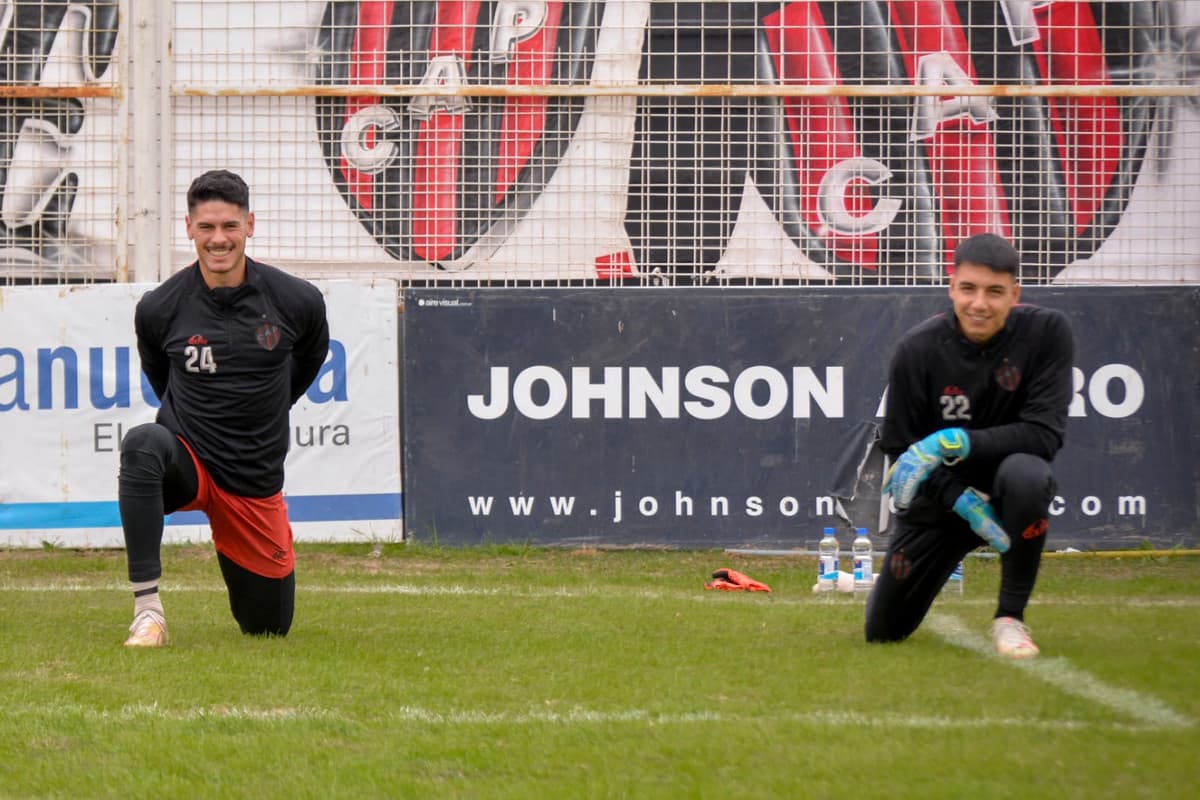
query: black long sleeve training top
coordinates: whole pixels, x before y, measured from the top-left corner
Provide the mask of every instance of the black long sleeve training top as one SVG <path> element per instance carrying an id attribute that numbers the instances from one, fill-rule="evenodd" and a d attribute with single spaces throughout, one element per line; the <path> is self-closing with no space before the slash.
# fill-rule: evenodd
<path id="1" fill-rule="evenodd" d="M 140 299 L 135 310 L 135 329 L 142 368 L 162 403 L 156 421 L 185 439 L 221 488 L 245 497 L 267 497 L 281 490 L 284 476 L 283 466 L 289 444 L 289 410 L 317 376 L 328 350 L 329 332 L 323 295 L 313 284 L 247 257 L 245 282 L 236 287 L 211 289 L 205 284 L 197 262 L 172 276 Z"/>
<path id="2" fill-rule="evenodd" d="M 969 430 L 970 456 L 952 467 L 938 467 L 923 484 L 911 510 L 932 504 L 947 510 L 968 485 L 989 492 L 997 467 L 1004 458 L 1015 453 L 1029 453 L 1051 461 L 1062 446 L 1071 394 L 1074 339 L 1065 315 L 1055 310 L 1029 305 L 1014 305 L 1002 330 L 982 346 L 971 342 L 960 332 L 952 309 L 927 320 L 907 332 L 898 344 L 889 369 L 889 381 L 881 449 L 893 460 L 913 443 L 941 429 L 959 427 Z"/>

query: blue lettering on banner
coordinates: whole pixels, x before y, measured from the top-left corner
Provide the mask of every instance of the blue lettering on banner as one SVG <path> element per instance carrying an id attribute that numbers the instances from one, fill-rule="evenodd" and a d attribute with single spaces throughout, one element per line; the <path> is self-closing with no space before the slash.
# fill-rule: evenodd
<path id="1" fill-rule="evenodd" d="M 330 402 L 348 402 L 346 372 L 347 360 L 345 346 L 340 341 L 331 339 L 329 343 L 329 354 L 314 380 L 307 390 L 306 395 L 313 404 L 322 404 Z"/>
<path id="2" fill-rule="evenodd" d="M 28 357 L 20 350 L 10 347 L 0 348 L 0 412 L 31 409 L 27 383 L 32 379 L 37 410 L 53 409 L 58 399 L 64 409 L 78 409 L 80 401 L 80 353 L 70 346 L 36 348 L 34 357 Z M 131 404 L 131 347 L 113 347 L 111 354 L 112 366 L 107 369 L 105 349 L 97 347 L 88 348 L 86 358 L 88 368 L 86 381 L 88 406 L 96 409 L 129 408 Z M 144 403 L 158 408 L 159 402 L 144 375 L 139 370 L 141 395 Z M 112 375 L 111 393 L 106 387 L 106 375 Z M 60 376 L 56 392 L 56 375 Z"/>
<path id="3" fill-rule="evenodd" d="M 110 348 L 93 347 L 83 350 L 65 346 L 38 347 L 30 355 L 14 347 L 0 347 L 0 412 L 61 409 L 72 410 L 80 408 L 80 404 L 95 409 L 130 408 L 133 401 L 132 385 L 135 373 L 140 385 L 140 400 L 149 406 L 158 409 L 160 403 L 144 374 L 136 366 L 129 345 Z M 315 404 L 348 402 L 346 348 L 340 341 L 331 340 L 327 359 L 305 395 Z"/>
<path id="4" fill-rule="evenodd" d="M 0 530 L 67 529 L 121 527 L 118 501 L 92 501 L 85 502 L 0 503 Z M 294 523 L 354 520 L 381 520 L 400 519 L 402 515 L 402 495 L 398 493 L 379 493 L 375 494 L 309 495 L 285 495 L 290 521 Z M 207 525 L 207 519 L 201 511 L 173 513 L 167 517 L 166 524 L 170 526 Z"/>

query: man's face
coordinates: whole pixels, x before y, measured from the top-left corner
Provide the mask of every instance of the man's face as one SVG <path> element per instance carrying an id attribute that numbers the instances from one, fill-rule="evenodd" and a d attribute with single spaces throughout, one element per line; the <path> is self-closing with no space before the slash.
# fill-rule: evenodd
<path id="1" fill-rule="evenodd" d="M 234 204 L 218 200 L 200 202 L 186 217 L 186 226 L 189 239 L 193 240 L 203 275 L 210 286 L 239 285 L 244 278 L 244 255 L 246 240 L 253 235 L 254 215 Z"/>
<path id="2" fill-rule="evenodd" d="M 951 280 L 949 293 L 960 328 L 968 339 L 977 344 L 986 343 L 1002 329 L 1012 307 L 1018 302 L 1021 288 L 1011 273 L 994 271 L 988 267 L 970 262 L 964 262 L 957 266 Z"/>

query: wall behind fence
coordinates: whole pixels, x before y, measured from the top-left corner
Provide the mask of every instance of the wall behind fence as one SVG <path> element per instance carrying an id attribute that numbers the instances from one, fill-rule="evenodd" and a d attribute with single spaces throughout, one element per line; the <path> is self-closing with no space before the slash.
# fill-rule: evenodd
<path id="1" fill-rule="evenodd" d="M 1026 258 L 1026 282 L 1196 282 L 1200 275 L 1200 4 L 1192 2 L 1034 2 L 1026 0 L 827 2 L 340 2 L 191 0 L 162 3 L 16 1 L 0 5 L 0 175 L 0 279 L 9 282 L 157 280 L 191 259 L 180 203 L 189 180 L 207 168 L 227 167 L 247 176 L 259 222 L 251 250 L 257 257 L 311 276 L 388 276 L 404 283 L 677 284 L 744 282 L 915 285 L 943 280 L 948 253 L 961 237 L 986 228 L 1014 237 Z"/>

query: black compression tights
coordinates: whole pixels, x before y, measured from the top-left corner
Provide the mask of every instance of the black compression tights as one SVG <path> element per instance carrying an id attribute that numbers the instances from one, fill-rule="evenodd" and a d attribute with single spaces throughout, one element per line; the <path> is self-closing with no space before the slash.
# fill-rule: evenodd
<path id="1" fill-rule="evenodd" d="M 294 571 L 283 578 L 275 579 L 256 574 L 238 565 L 218 552 L 218 559 L 223 577 L 228 589 L 231 612 L 244 634 L 285 636 L 290 628 L 294 613 L 295 575 Z"/>
<path id="2" fill-rule="evenodd" d="M 130 581 L 137 582 L 156 580 L 161 577 L 160 552 L 165 515 L 185 506 L 195 498 L 198 488 L 198 479 L 191 456 L 184 444 L 166 428 L 153 422 L 137 426 L 128 431 L 122 442 L 118 483 L 120 513 L 126 546 Z"/>

